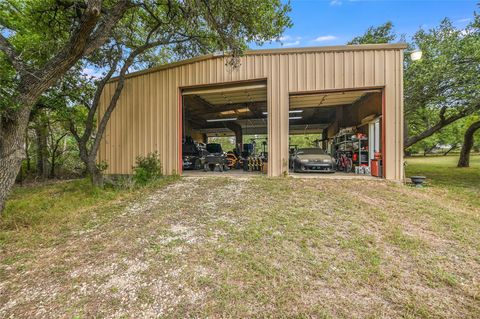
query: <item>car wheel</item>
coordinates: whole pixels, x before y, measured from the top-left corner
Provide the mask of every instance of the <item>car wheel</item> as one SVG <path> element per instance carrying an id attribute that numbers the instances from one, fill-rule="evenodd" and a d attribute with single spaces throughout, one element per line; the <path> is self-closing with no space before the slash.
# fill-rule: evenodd
<path id="1" fill-rule="evenodd" d="M 195 170 L 200 170 L 202 166 L 201 163 L 200 159 L 197 159 L 195 162 Z"/>

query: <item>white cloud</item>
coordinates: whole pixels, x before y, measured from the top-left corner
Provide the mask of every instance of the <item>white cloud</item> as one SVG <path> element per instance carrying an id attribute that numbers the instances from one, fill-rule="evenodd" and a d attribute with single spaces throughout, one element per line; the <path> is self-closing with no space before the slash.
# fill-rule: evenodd
<path id="1" fill-rule="evenodd" d="M 340 0 L 331 0 L 330 3 L 330 5 L 341 5 L 342 3 L 342 1 Z"/>
<path id="2" fill-rule="evenodd" d="M 296 46 L 300 44 L 300 41 L 298 40 L 296 41 L 283 43 L 284 46 Z"/>
<path id="3" fill-rule="evenodd" d="M 471 21 L 471 18 L 465 18 L 457 20 L 457 23 L 467 23 Z"/>
<path id="4" fill-rule="evenodd" d="M 466 29 L 462 29 L 460 32 L 460 33 L 462 36 L 466 36 L 473 33 L 475 31 L 470 28 L 464 28 Z"/>
<path id="5" fill-rule="evenodd" d="M 103 74 L 102 74 L 101 70 L 95 68 L 87 67 L 82 70 L 84 75 L 85 75 L 89 77 L 93 77 L 91 78 L 97 79 L 101 78 Z"/>
<path id="6" fill-rule="evenodd" d="M 325 36 L 320 36 L 313 40 L 315 42 L 322 42 L 336 40 L 337 38 L 336 36 L 330 35 L 323 35 Z"/>
<path id="7" fill-rule="evenodd" d="M 302 37 L 300 36 L 295 36 L 285 35 L 277 39 L 282 42 L 289 41 L 297 41 L 302 39 Z"/>

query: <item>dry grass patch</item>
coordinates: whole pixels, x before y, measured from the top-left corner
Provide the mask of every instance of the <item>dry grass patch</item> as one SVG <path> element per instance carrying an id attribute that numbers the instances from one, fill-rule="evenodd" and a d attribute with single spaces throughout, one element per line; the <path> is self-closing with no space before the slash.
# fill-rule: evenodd
<path id="1" fill-rule="evenodd" d="M 184 178 L 180 181 L 145 195 L 139 200 L 126 205 L 112 220 L 84 233 L 73 233 L 61 244 L 29 251 L 33 262 L 24 269 L 21 261 L 1 264 L 4 279 L 0 285 L 0 317 L 152 317 L 305 317 L 328 318 L 344 317 L 373 318 L 463 318 L 480 316 L 479 292 L 480 254 L 480 227 L 478 207 L 473 212 L 469 202 L 450 203 L 444 200 L 447 189 L 432 187 L 420 190 L 382 181 L 336 181 L 332 180 L 269 178 L 243 179 Z"/>

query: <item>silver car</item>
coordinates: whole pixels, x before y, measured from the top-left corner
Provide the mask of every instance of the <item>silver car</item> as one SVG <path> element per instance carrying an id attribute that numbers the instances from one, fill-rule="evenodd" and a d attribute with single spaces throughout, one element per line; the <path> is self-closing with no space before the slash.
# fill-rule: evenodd
<path id="1" fill-rule="evenodd" d="M 292 163 L 292 167 L 294 172 L 326 172 L 331 173 L 335 172 L 335 160 L 331 155 L 327 154 L 325 150 L 318 148 L 302 148 L 297 150 L 293 156 Z"/>

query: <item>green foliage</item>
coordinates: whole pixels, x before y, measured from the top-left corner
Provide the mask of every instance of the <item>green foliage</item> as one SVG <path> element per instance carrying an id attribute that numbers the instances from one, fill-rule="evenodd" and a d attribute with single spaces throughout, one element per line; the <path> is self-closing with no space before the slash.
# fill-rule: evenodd
<path id="1" fill-rule="evenodd" d="M 289 139 L 289 143 L 291 146 L 295 145 L 299 148 L 303 148 L 316 147 L 318 146 L 318 141 L 322 139 L 322 138 L 321 134 L 305 134 L 301 135 L 291 135 Z"/>
<path id="2" fill-rule="evenodd" d="M 423 53 L 422 59 L 418 61 L 412 61 L 406 55 L 404 76 L 405 86 L 405 114 L 409 127 L 409 136 L 416 136 L 448 118 L 458 116 L 462 117 L 467 116 L 475 109 L 480 109 L 480 79 L 477 74 L 480 67 L 480 29 L 472 24 L 463 29 L 455 28 L 449 19 L 444 19 L 438 27 L 428 30 L 419 30 L 414 36 L 410 47 L 420 49 Z"/>
<path id="3" fill-rule="evenodd" d="M 133 176 L 135 183 L 139 185 L 145 185 L 150 182 L 155 180 L 162 176 L 162 168 L 160 160 L 157 152 L 147 154 L 147 156 L 138 156 L 136 159 L 136 164 L 133 168 L 134 175 Z"/>
<path id="4" fill-rule="evenodd" d="M 393 29 L 393 24 L 389 21 L 384 24 L 377 27 L 372 26 L 368 28 L 366 32 L 362 35 L 354 38 L 348 43 L 349 45 L 362 44 L 373 44 L 390 43 L 396 40 L 397 36 Z"/>
<path id="5" fill-rule="evenodd" d="M 45 90 L 39 101 L 51 110 L 47 116 L 56 120 L 54 139 L 67 131 L 72 132 L 65 140 L 78 142 L 77 155 L 82 154 L 82 162 L 87 156 L 94 157 L 98 149 L 93 149 L 94 141 L 102 138 L 103 131 L 97 130 L 96 120 L 101 123 L 102 117 L 97 115 L 98 97 L 104 87 L 100 85 L 109 71 L 118 74 L 119 69 L 132 70 L 155 66 L 181 59 L 220 50 L 232 55 L 231 63 L 233 67 L 249 42 L 259 44 L 278 38 L 287 27 L 292 25 L 288 16 L 290 5 L 280 0 L 260 0 L 185 1 L 177 0 L 162 2 L 151 0 L 136 1 L 125 0 L 130 4 L 111 31 L 103 31 L 102 25 L 117 19 L 111 19 L 120 0 L 101 1 L 102 8 L 94 33 L 88 40 L 96 39 L 95 43 L 104 43 L 88 56 L 63 57 L 64 61 L 78 61 L 69 71 L 62 70 L 56 74 L 61 77 L 57 84 Z M 0 116 L 2 121 L 16 108 L 32 109 L 30 105 L 17 105 L 19 98 L 28 90 L 22 81 L 27 78 L 22 70 L 27 66 L 28 73 L 41 82 L 45 69 L 55 69 L 56 65 L 51 64 L 53 58 L 63 51 L 70 51 L 68 46 L 75 37 L 78 26 L 85 20 L 86 4 L 81 1 L 33 0 L 33 1 L 9 0 L 0 2 L 0 33 L 11 46 L 12 51 L 18 55 L 18 59 L 7 59 L 7 53 L 0 51 Z M 98 72 L 99 78 L 85 74 L 93 70 Z M 146 179 L 150 173 L 142 172 Z M 0 130 L 8 126 L 0 125 Z"/>
<path id="6" fill-rule="evenodd" d="M 421 29 L 417 31 L 408 45 L 408 51 L 419 49 L 423 52 L 422 60 L 412 61 L 407 53 L 404 60 L 404 88 L 405 119 L 408 126 L 406 144 L 418 143 L 410 147 L 409 151 L 416 152 L 429 149 L 436 144 L 443 144 L 454 145 L 462 142 L 463 134 L 466 128 L 464 122 L 454 123 L 460 119 L 465 118 L 480 110 L 480 78 L 478 74 L 480 67 L 480 17 L 474 13 L 474 21 L 463 29 L 456 28 L 449 19 L 444 19 L 437 27 L 427 30 Z M 377 27 L 371 27 L 362 35 L 354 38 L 349 44 L 388 43 L 403 38 L 396 35 L 391 21 Z"/>

